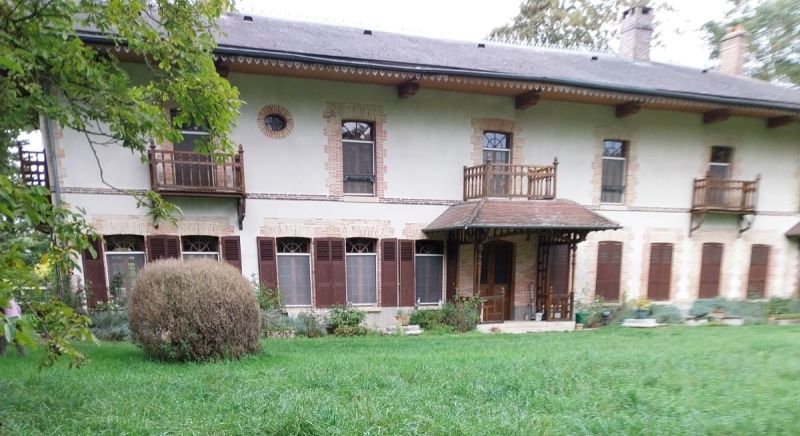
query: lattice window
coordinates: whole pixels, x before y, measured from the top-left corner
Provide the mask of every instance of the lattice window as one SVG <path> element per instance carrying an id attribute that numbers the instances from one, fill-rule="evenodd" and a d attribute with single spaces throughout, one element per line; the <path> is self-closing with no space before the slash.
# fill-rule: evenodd
<path id="1" fill-rule="evenodd" d="M 492 163 L 507 164 L 511 163 L 510 152 L 511 154 L 511 139 L 509 134 L 501 132 L 487 131 L 484 134 L 483 157 L 484 163 Z"/>
<path id="2" fill-rule="evenodd" d="M 417 240 L 415 244 L 416 250 L 416 254 L 435 255 L 443 255 L 443 244 L 441 241 L 429 240 Z"/>
<path id="3" fill-rule="evenodd" d="M 278 253 L 291 253 L 295 254 L 304 253 L 309 253 L 309 240 L 305 238 L 280 238 L 277 240 L 278 244 Z"/>
<path id="4" fill-rule="evenodd" d="M 373 134 L 373 127 L 371 123 L 356 121 L 344 121 L 342 125 L 343 176 L 344 192 L 350 194 L 358 194 L 373 195 L 376 178 L 375 169 L 375 144 Z"/>
<path id="5" fill-rule="evenodd" d="M 219 260 L 219 238 L 212 236 L 207 236 L 194 235 L 190 236 L 185 236 L 181 237 L 182 253 L 184 260 L 203 258 L 208 258 L 216 260 Z"/>
<path id="6" fill-rule="evenodd" d="M 366 238 L 351 238 L 347 240 L 347 245 L 346 252 L 349 254 L 358 254 L 375 253 L 375 240 Z"/>
<path id="7" fill-rule="evenodd" d="M 110 235 L 105 237 L 106 247 L 106 251 L 115 252 L 144 252 L 144 237 L 137 235 Z"/>
<path id="8" fill-rule="evenodd" d="M 377 303 L 377 266 L 376 243 L 375 239 L 361 238 L 351 238 L 346 240 L 346 258 L 347 302 L 353 304 L 373 304 Z"/>
<path id="9" fill-rule="evenodd" d="M 310 241 L 305 238 L 277 238 L 277 262 L 278 286 L 282 293 L 283 304 L 287 306 L 311 306 L 311 270 Z"/>

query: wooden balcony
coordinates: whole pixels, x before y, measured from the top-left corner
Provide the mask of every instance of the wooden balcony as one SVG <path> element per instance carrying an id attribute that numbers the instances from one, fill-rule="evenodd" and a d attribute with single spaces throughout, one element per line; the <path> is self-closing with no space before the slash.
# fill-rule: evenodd
<path id="1" fill-rule="evenodd" d="M 554 199 L 556 195 L 557 167 L 558 163 L 557 158 L 552 165 L 521 165 L 490 163 L 469 167 L 464 167 L 463 190 L 465 200 L 481 198 L 521 198 L 533 200 L 548 199 Z"/>
<path id="2" fill-rule="evenodd" d="M 20 172 L 23 182 L 29 186 L 39 186 L 49 188 L 49 180 L 45 152 L 43 151 L 24 151 L 20 145 L 18 149 L 20 165 Z"/>
<path id="3" fill-rule="evenodd" d="M 148 152 L 149 167 L 151 186 L 154 191 L 167 194 L 192 196 L 231 197 L 244 196 L 245 192 L 243 158 L 243 152 L 241 146 L 235 157 L 219 161 L 203 153 L 166 150 L 158 150 L 152 145 Z"/>
<path id="4" fill-rule="evenodd" d="M 720 179 L 706 177 L 702 179 L 694 179 L 692 208 L 692 212 L 715 212 L 741 214 L 752 214 L 756 212 L 759 177 L 752 181 Z"/>

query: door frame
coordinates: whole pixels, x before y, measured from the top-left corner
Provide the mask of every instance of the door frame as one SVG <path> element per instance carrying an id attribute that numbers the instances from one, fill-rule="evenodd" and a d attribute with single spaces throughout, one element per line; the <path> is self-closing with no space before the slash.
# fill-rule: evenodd
<path id="1" fill-rule="evenodd" d="M 508 246 L 510 250 L 509 264 L 509 277 L 508 290 L 503 297 L 502 308 L 502 315 L 500 320 L 494 320 L 482 321 L 485 323 L 491 323 L 502 322 L 512 319 L 513 305 L 514 295 L 515 291 L 514 287 L 515 277 L 515 247 L 513 242 L 502 240 L 493 240 L 484 244 L 481 250 L 481 255 L 486 254 L 488 263 L 486 266 L 488 276 L 486 280 L 487 287 L 493 285 L 494 273 L 493 267 L 494 267 L 496 258 L 494 248 L 501 245 Z M 482 271 L 479 271 L 480 278 L 478 282 L 479 287 L 477 291 L 480 296 L 481 288 L 482 283 Z M 481 259 L 481 268 L 484 262 Z"/>

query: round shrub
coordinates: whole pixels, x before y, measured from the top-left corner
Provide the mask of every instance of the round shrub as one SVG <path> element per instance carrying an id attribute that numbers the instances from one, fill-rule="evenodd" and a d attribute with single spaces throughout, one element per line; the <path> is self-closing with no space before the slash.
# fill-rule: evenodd
<path id="1" fill-rule="evenodd" d="M 233 358 L 259 350 L 260 310 L 253 288 L 237 269 L 226 263 L 207 259 L 187 261 L 171 260 L 158 261 L 147 265 L 138 275 L 130 297 L 129 306 L 129 324 L 133 341 L 149 355 L 168 361 L 206 361 L 228 357 Z"/>

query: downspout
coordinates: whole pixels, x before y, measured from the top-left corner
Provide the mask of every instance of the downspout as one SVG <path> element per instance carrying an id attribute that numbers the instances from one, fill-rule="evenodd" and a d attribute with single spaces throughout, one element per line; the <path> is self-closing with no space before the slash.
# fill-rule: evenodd
<path id="1" fill-rule="evenodd" d="M 45 149 L 45 160 L 48 173 L 48 178 L 50 182 L 50 191 L 56 207 L 61 206 L 61 189 L 58 171 L 57 159 L 55 145 L 53 123 L 50 118 L 42 114 L 40 117 L 40 130 L 41 128 Z"/>

